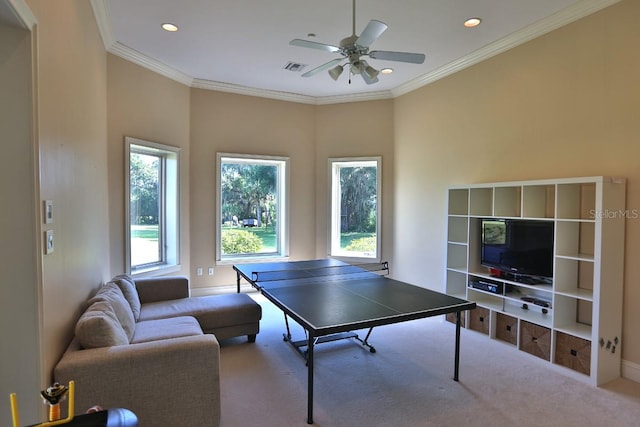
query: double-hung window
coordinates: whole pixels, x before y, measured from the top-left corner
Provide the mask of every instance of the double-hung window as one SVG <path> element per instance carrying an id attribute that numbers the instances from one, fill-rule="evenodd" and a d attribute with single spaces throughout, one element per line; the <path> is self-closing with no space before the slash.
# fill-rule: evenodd
<path id="1" fill-rule="evenodd" d="M 179 148 L 125 137 L 126 162 L 125 173 L 126 192 L 126 255 L 127 271 L 133 274 L 165 269 L 176 269 L 179 264 L 179 247 L 180 241 L 179 228 L 179 152 Z"/>
<path id="2" fill-rule="evenodd" d="M 381 192 L 381 157 L 367 157 L 365 158 L 337 158 L 329 159 L 330 188 L 330 225 L 329 240 L 330 256 L 365 262 L 375 260 L 379 261 L 380 256 Z"/>
<path id="3" fill-rule="evenodd" d="M 217 260 L 221 262 L 228 261 L 288 257 L 288 158 L 284 157 L 239 155 L 218 153 L 217 158 L 217 176 L 218 180 L 217 195 Z"/>

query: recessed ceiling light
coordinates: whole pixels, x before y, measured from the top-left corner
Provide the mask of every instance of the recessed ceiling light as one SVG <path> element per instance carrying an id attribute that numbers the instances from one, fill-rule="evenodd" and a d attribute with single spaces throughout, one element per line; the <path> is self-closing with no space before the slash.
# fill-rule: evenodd
<path id="1" fill-rule="evenodd" d="M 389 74 L 393 73 L 394 70 L 391 68 L 384 68 L 380 70 L 380 73 L 385 74 Z"/>
<path id="2" fill-rule="evenodd" d="M 171 23 L 164 23 L 160 26 L 165 30 L 170 32 L 174 32 L 178 31 L 178 27 L 175 25 Z"/>
<path id="3" fill-rule="evenodd" d="M 469 18 L 464 22 L 464 26 L 468 28 L 472 28 L 478 26 L 479 24 L 480 26 L 481 20 L 480 18 Z"/>

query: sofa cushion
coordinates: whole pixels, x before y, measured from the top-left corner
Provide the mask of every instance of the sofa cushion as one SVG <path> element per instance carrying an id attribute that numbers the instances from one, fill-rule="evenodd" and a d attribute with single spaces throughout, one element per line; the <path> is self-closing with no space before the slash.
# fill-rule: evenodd
<path id="1" fill-rule="evenodd" d="M 119 287 L 114 282 L 108 282 L 100 288 L 94 297 L 89 300 L 89 304 L 99 301 L 107 301 L 111 306 L 116 316 L 127 336 L 129 341 L 132 339 L 135 329 L 135 320 L 130 306 Z"/>
<path id="2" fill-rule="evenodd" d="M 114 311 L 110 304 L 106 301 L 96 301 L 82 314 L 75 327 L 75 334 L 80 344 L 84 348 L 93 348 L 123 345 L 129 344 L 129 339 L 118 320 Z"/>
<path id="3" fill-rule="evenodd" d="M 140 320 L 147 320 L 179 316 L 192 316 L 197 319 L 203 331 L 207 333 L 218 328 L 233 326 L 259 321 L 261 317 L 261 307 L 249 295 L 242 293 L 203 296 L 155 302 L 142 305 L 141 309 Z"/>
<path id="4" fill-rule="evenodd" d="M 118 275 L 113 278 L 112 281 L 117 284 L 131 308 L 135 321 L 138 321 L 140 314 L 140 310 L 141 304 L 138 292 L 136 288 L 135 283 L 132 277 L 128 275 Z"/>
<path id="5" fill-rule="evenodd" d="M 134 335 L 131 344 L 154 341 L 173 338 L 198 335 L 203 335 L 202 329 L 195 318 L 188 316 L 180 316 L 171 318 L 142 321 L 137 323 Z"/>

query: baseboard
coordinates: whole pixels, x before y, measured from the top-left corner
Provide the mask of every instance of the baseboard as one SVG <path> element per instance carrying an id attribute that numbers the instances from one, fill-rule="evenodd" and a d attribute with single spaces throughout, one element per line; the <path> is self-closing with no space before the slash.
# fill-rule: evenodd
<path id="1" fill-rule="evenodd" d="M 640 364 L 633 363 L 628 361 L 622 360 L 621 369 L 621 373 L 622 377 L 640 383 Z"/>

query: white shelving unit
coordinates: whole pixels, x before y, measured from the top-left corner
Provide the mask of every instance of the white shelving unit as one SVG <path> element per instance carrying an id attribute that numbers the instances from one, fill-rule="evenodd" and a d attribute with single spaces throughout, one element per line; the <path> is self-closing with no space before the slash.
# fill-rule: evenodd
<path id="1" fill-rule="evenodd" d="M 592 385 L 601 385 L 620 376 L 621 356 L 622 306 L 626 180 L 622 178 L 604 177 L 579 178 L 478 184 L 448 189 L 447 265 L 445 281 L 446 293 L 477 302 L 478 309 L 466 313 L 465 326 L 514 345 L 521 350 L 578 373 Z M 481 239 L 481 222 L 483 218 L 549 221 L 554 222 L 554 271 L 552 281 L 542 284 L 529 284 L 494 276 L 480 261 Z M 496 293 L 470 287 L 469 282 L 478 280 L 496 284 Z M 535 298 L 549 303 L 541 305 L 529 303 L 522 298 Z"/>

